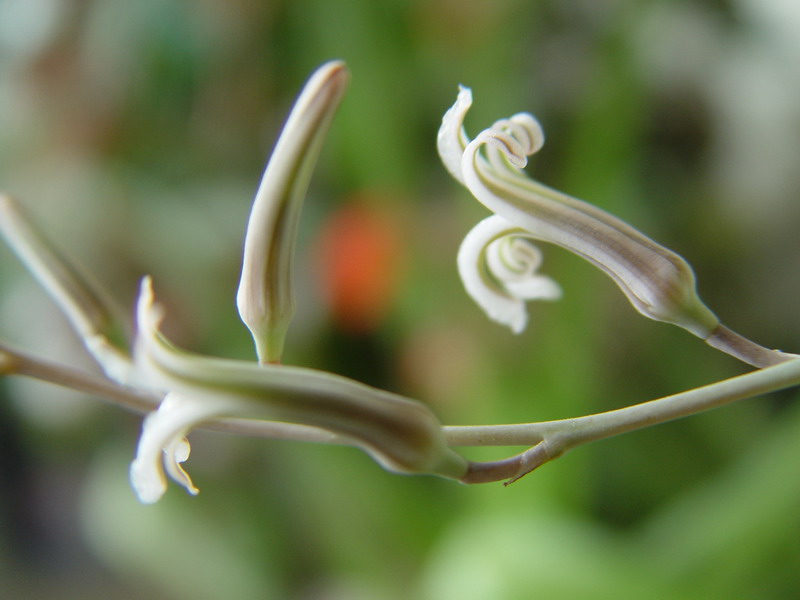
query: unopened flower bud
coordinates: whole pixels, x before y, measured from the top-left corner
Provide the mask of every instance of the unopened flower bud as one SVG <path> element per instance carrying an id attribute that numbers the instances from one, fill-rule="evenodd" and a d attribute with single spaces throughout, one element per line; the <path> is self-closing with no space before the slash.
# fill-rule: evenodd
<path id="1" fill-rule="evenodd" d="M 341 61 L 332 61 L 322 66 L 312 75 L 297 100 L 266 168 L 254 201 L 246 232 L 241 278 L 237 296 L 237 305 L 242 320 L 252 332 L 260 362 L 279 362 L 282 352 L 286 333 L 295 309 L 291 271 L 299 217 L 312 171 L 331 121 L 343 94 L 348 78 L 346 66 Z"/>

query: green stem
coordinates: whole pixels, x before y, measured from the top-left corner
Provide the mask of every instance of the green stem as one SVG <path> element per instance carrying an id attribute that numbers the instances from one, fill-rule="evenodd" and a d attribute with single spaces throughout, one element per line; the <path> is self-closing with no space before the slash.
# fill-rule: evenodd
<path id="1" fill-rule="evenodd" d="M 569 450 L 583 444 L 662 423 L 738 401 L 800 384 L 800 357 L 736 377 L 659 399 L 620 409 L 577 418 L 528 424 L 475 427 L 445 427 L 447 442 L 453 446 L 468 445 L 533 445 L 529 450 L 504 460 L 485 463 L 474 463 L 463 482 L 478 483 L 508 479 L 510 483 Z"/>

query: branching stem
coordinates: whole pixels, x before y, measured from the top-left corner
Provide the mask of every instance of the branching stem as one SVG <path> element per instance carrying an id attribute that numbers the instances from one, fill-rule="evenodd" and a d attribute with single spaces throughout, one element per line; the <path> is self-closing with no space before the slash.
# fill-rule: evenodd
<path id="1" fill-rule="evenodd" d="M 445 427 L 448 444 L 455 446 L 494 445 L 533 445 L 531 449 L 513 457 L 499 461 L 476 464 L 463 480 L 468 483 L 478 483 L 507 479 L 512 482 L 547 462 L 580 445 L 684 417 L 744 399 L 787 388 L 800 384 L 800 358 L 794 358 L 769 367 L 677 394 L 612 411 L 570 419 L 524 424 L 474 427 Z"/>
<path id="2" fill-rule="evenodd" d="M 532 423 L 476 426 L 445 426 L 443 430 L 449 446 L 532 446 L 525 452 L 497 461 L 471 463 L 469 471 L 462 481 L 466 483 L 480 483 L 504 480 L 510 483 L 577 446 L 662 423 L 738 401 L 800 384 L 800 358 L 794 358 L 756 371 L 648 402 L 597 414 L 567 419 Z M 79 371 L 0 345 L 0 375 L 23 375 L 77 390 L 104 399 L 112 404 L 138 412 L 150 412 L 162 400 L 158 394 L 144 392 L 118 384 L 100 376 Z M 225 419 L 209 425 L 207 429 L 257 437 L 342 445 L 351 444 L 347 438 L 319 428 L 298 424 L 239 419 Z"/>

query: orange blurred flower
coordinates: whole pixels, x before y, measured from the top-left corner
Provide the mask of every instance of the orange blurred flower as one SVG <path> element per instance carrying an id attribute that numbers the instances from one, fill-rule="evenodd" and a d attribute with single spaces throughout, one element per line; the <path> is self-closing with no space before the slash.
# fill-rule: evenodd
<path id="1" fill-rule="evenodd" d="M 356 198 L 331 215 L 323 227 L 317 249 L 317 262 L 321 284 L 335 324 L 343 330 L 357 334 L 367 333 L 375 329 L 390 308 L 399 277 L 401 241 L 401 220 L 397 214 L 392 215 L 384 208 L 378 208 L 364 198 Z"/>

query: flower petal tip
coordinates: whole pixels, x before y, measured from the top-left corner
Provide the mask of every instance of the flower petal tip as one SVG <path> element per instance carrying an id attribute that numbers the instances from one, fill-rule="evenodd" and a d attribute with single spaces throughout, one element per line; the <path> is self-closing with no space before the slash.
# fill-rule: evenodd
<path id="1" fill-rule="evenodd" d="M 513 334 L 518 335 L 524 332 L 527 326 L 528 320 L 528 316 L 526 311 L 522 302 L 515 303 L 507 305 L 504 310 L 491 310 L 484 306 L 489 318 L 493 321 L 510 329 Z"/>
<path id="2" fill-rule="evenodd" d="M 437 148 L 441 159 L 444 165 L 453 177 L 459 182 L 464 183 L 461 167 L 463 153 L 470 141 L 463 127 L 464 118 L 472 103 L 472 94 L 470 88 L 460 85 L 456 101 L 443 117 L 441 126 L 437 136 Z"/>
<path id="3" fill-rule="evenodd" d="M 195 487 L 190 477 L 181 465 L 189 458 L 191 448 L 187 438 L 179 438 L 164 448 L 163 458 L 165 467 L 171 478 L 185 488 L 188 493 L 195 496 L 199 494 L 199 489 Z"/>
<path id="4" fill-rule="evenodd" d="M 139 459 L 135 459 L 131 464 L 130 471 L 130 482 L 139 501 L 144 504 L 154 504 L 161 498 L 166 490 L 166 480 L 158 465 L 148 463 Z"/>
<path id="5" fill-rule="evenodd" d="M 138 327 L 140 332 L 157 329 L 163 317 L 163 309 L 155 303 L 153 285 L 151 276 L 147 275 L 142 278 L 140 285 L 139 296 L 137 302 L 136 314 Z"/>

